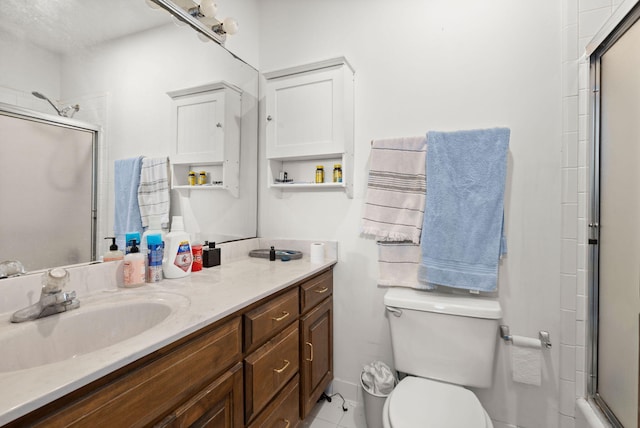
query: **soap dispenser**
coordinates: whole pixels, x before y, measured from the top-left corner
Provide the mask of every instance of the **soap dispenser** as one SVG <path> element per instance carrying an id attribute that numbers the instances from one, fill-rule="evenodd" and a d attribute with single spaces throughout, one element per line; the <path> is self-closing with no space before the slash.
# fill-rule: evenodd
<path id="1" fill-rule="evenodd" d="M 104 253 L 103 260 L 105 262 L 114 261 L 118 261 L 123 260 L 124 256 L 123 252 L 119 250 L 116 244 L 116 237 L 106 237 L 103 239 L 111 239 L 112 243 L 109 248 L 109 251 Z"/>
<path id="2" fill-rule="evenodd" d="M 145 283 L 145 256 L 139 252 L 139 248 L 137 246 L 137 242 L 135 239 L 131 241 L 131 249 L 129 254 L 124 257 L 124 287 L 136 287 Z"/>

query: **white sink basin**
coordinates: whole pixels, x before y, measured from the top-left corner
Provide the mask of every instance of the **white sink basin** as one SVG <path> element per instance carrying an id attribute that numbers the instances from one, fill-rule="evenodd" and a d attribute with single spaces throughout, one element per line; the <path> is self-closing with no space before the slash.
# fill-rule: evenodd
<path id="1" fill-rule="evenodd" d="M 188 306 L 189 302 L 186 297 L 163 293 L 161 295 L 113 296 L 94 299 L 81 299 L 81 308 L 33 321 L 29 321 L 19 324 L 8 323 L 0 328 L 0 347 L 2 354 L 0 361 L 0 372 L 14 371 L 32 368 L 65 360 L 112 346 L 156 327 L 171 317 L 178 309 Z"/>

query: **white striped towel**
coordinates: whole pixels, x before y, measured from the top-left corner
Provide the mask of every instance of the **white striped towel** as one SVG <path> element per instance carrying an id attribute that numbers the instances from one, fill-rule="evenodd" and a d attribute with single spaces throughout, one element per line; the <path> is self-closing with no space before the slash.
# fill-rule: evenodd
<path id="1" fill-rule="evenodd" d="M 368 184 L 364 210 L 362 232 L 380 241 L 409 241 L 416 244 L 420 242 L 426 193 L 426 137 L 410 137 L 380 140 L 375 140 L 372 145 L 370 160 Z"/>
<path id="2" fill-rule="evenodd" d="M 150 217 L 158 217 L 163 228 L 169 225 L 169 210 L 170 206 L 168 176 L 168 160 L 166 157 L 160 158 L 147 158 L 145 157 L 142 162 L 142 166 L 140 176 L 140 183 L 138 189 L 138 200 L 143 227 L 148 227 Z"/>
<path id="3" fill-rule="evenodd" d="M 379 270 L 378 285 L 387 287 L 396 286 L 407 287 L 425 290 L 434 288 L 429 285 L 418 281 L 418 271 L 421 258 L 421 246 L 407 242 L 405 243 L 394 243 L 378 242 L 378 262 Z"/>

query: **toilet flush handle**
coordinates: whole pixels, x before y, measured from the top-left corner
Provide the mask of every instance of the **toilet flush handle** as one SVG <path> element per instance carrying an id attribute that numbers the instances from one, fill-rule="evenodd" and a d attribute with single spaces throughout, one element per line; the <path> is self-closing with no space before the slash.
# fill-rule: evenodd
<path id="1" fill-rule="evenodd" d="M 402 310 L 393 307 L 387 306 L 386 305 L 386 310 L 394 315 L 394 316 L 399 317 L 402 315 Z"/>

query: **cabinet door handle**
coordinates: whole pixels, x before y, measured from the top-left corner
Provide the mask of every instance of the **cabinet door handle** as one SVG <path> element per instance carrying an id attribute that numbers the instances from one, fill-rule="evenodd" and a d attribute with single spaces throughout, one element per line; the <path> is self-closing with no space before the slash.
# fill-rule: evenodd
<path id="1" fill-rule="evenodd" d="M 283 311 L 281 316 L 279 317 L 272 317 L 271 319 L 278 322 L 281 321 L 286 318 L 291 314 L 287 313 L 289 312 Z"/>
<path id="2" fill-rule="evenodd" d="M 319 294 L 321 294 L 327 292 L 329 290 L 328 287 L 322 287 L 324 288 L 317 290 L 315 290 L 313 291 Z"/>
<path id="3" fill-rule="evenodd" d="M 273 119 L 271 115 L 268 115 L 266 119 L 268 121 L 272 121 Z"/>
<path id="4" fill-rule="evenodd" d="M 286 419 L 283 419 L 283 420 L 285 423 L 286 424 L 284 428 L 289 428 L 290 424 L 290 421 Z"/>
<path id="5" fill-rule="evenodd" d="M 290 364 L 290 362 L 288 360 L 284 360 L 285 363 L 283 367 L 279 369 L 273 369 L 273 371 L 279 374 L 283 372 Z"/>
<path id="6" fill-rule="evenodd" d="M 310 347 L 310 358 L 307 358 L 306 361 L 311 362 L 312 362 L 314 358 L 313 353 L 313 344 L 309 342 L 306 342 L 304 343 Z"/>

